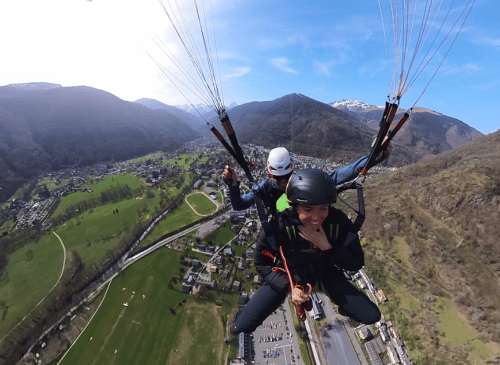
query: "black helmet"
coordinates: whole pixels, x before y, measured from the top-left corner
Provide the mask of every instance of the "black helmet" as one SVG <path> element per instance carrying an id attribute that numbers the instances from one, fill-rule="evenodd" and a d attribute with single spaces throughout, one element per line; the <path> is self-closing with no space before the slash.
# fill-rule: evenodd
<path id="1" fill-rule="evenodd" d="M 336 200 L 336 181 L 320 169 L 314 168 L 310 168 L 297 171 L 290 178 L 286 190 L 287 201 L 292 205 L 300 204 L 311 205 L 318 205 L 334 203 Z"/>

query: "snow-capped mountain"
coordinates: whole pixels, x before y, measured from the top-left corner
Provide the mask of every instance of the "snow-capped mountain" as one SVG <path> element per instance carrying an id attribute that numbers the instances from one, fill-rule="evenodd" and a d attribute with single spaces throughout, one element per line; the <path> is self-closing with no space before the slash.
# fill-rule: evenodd
<path id="1" fill-rule="evenodd" d="M 385 108 L 382 106 L 376 106 L 368 104 L 365 102 L 357 100 L 348 99 L 344 99 L 342 100 L 333 102 L 328 105 L 330 105 L 335 108 L 338 109 L 345 111 L 349 110 L 355 112 L 366 111 L 370 109 L 379 109 L 383 110 Z"/>
<path id="2" fill-rule="evenodd" d="M 363 101 L 347 99 L 342 100 L 333 102 L 328 104 L 331 106 L 359 119 L 362 122 L 373 128 L 375 128 L 383 113 L 384 107 L 380 106 L 371 105 Z"/>

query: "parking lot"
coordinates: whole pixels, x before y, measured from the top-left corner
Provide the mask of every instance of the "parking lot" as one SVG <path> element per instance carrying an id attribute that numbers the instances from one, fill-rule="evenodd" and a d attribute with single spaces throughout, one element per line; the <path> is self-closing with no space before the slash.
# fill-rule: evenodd
<path id="1" fill-rule="evenodd" d="M 280 308 L 266 319 L 261 326 L 259 326 L 253 334 L 255 350 L 255 364 L 281 365 L 285 364 L 302 365 L 303 362 L 301 358 L 295 329 L 293 325 L 292 319 L 287 299 Z"/>

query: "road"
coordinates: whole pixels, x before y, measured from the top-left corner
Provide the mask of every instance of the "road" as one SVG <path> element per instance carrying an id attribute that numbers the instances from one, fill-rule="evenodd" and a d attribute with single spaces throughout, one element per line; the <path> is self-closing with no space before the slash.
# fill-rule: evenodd
<path id="1" fill-rule="evenodd" d="M 334 310 L 334 305 L 325 293 L 318 293 L 318 297 L 322 300 L 322 304 L 326 317 L 332 325 L 328 328 L 321 330 L 321 338 L 323 346 L 329 365 L 369 365 L 363 354 L 361 348 L 354 335 L 354 332 L 344 317 L 338 314 Z"/>

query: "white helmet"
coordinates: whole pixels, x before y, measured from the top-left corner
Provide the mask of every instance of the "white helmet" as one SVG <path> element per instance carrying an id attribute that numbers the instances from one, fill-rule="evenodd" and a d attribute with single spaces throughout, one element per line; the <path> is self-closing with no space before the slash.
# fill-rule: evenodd
<path id="1" fill-rule="evenodd" d="M 289 174 L 293 171 L 293 161 L 287 149 L 283 147 L 279 147 L 271 150 L 269 154 L 267 163 L 268 165 L 268 170 L 272 175 L 277 176 L 281 176 Z"/>

